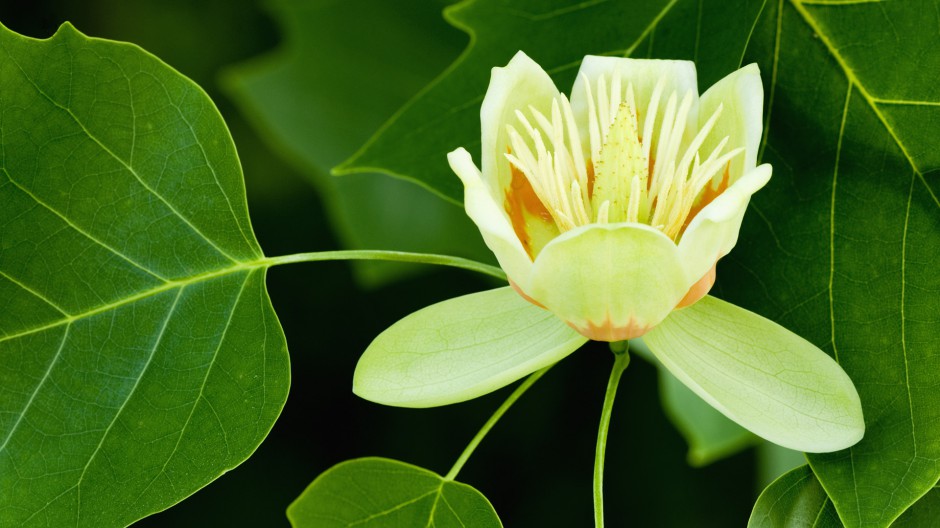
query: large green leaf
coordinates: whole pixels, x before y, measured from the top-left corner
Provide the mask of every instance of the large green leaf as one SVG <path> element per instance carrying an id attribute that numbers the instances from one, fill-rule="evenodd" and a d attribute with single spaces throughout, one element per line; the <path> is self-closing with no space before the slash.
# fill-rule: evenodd
<path id="1" fill-rule="evenodd" d="M 845 523 L 850 526 L 886 526 L 933 486 L 940 474 L 940 406 L 935 388 L 940 382 L 940 340 L 935 339 L 940 317 L 940 277 L 932 267 L 940 250 L 939 153 L 933 146 L 940 135 L 940 86 L 933 82 L 940 67 L 940 32 L 924 21 L 939 9 L 932 1 L 890 2 L 703 1 L 513 2 L 506 0 L 468 0 L 447 11 L 450 21 L 475 36 L 470 48 L 447 71 L 380 130 L 342 169 L 350 172 L 370 167 L 416 179 L 452 199 L 460 198 L 459 182 L 447 174 L 442 155 L 456 146 L 479 147 L 478 110 L 491 67 L 503 65 L 521 48 L 547 69 L 565 91 L 581 57 L 586 53 L 696 59 L 701 89 L 744 62 L 757 61 L 764 75 L 768 127 L 761 156 L 775 167 L 770 185 L 755 196 L 737 249 L 720 264 L 718 294 L 786 326 L 832 354 L 856 382 L 866 416 L 867 434 L 859 445 L 837 454 L 812 456 L 811 463 Z"/>
<path id="2" fill-rule="evenodd" d="M 330 169 L 360 146 L 376 128 L 458 54 L 465 39 L 439 17 L 443 3 L 424 0 L 350 0 L 341 2 L 322 0 L 278 0 L 271 2 L 271 11 L 283 28 L 285 42 L 276 52 L 231 70 L 224 79 L 238 105 L 276 148 L 308 175 L 319 190 L 331 222 L 344 245 L 351 248 L 390 249 L 459 255 L 484 262 L 496 262 L 462 209 L 441 201 L 429 192 L 401 180 L 374 173 L 340 178 L 331 177 Z M 377 264 L 365 261 L 356 264 L 362 278 L 371 282 L 386 280 L 418 268 L 402 265 Z"/>
<path id="3" fill-rule="evenodd" d="M 808 465 L 803 465 L 788 472 L 773 482 L 762 492 L 755 505 L 748 523 L 748 528 L 844 528 L 832 502 Z M 940 488 L 933 488 L 915 503 L 890 526 L 894 528 L 934 528 L 940 516 Z"/>
<path id="4" fill-rule="evenodd" d="M 940 277 L 934 268 L 940 249 L 940 203 L 936 198 L 940 157 L 922 146 L 940 135 L 940 105 L 940 87 L 919 73 L 940 71 L 940 32 L 922 29 L 923 13 L 936 11 L 935 2 L 812 4 L 786 3 L 769 9 L 754 53 L 770 72 L 769 133 L 763 159 L 774 165 L 775 175 L 765 192 L 755 197 L 755 219 L 742 234 L 748 245 L 733 253 L 725 272 L 745 279 L 725 282 L 726 292 L 745 304 L 760 306 L 765 314 L 828 349 L 853 379 L 862 399 L 867 428 L 864 440 L 846 451 L 808 458 L 846 526 L 887 526 L 940 478 L 940 401 L 936 388 L 940 380 L 940 294 Z M 892 104 L 885 100 L 907 100 L 907 104 Z"/>
<path id="5" fill-rule="evenodd" d="M 497 528 L 503 526 L 488 500 L 479 492 L 468 485 L 444 478 L 430 471 L 398 461 L 379 458 L 363 458 L 340 463 L 320 475 L 288 509 L 287 514 L 294 528 L 342 528 L 356 526 L 376 528 L 423 527 L 447 528 L 452 527 Z"/>
<path id="6" fill-rule="evenodd" d="M 289 382 L 288 358 L 284 337 L 265 290 L 263 258 L 249 223 L 240 166 L 229 133 L 211 101 L 196 85 L 136 46 L 87 38 L 66 23 L 50 40 L 27 39 L 0 26 L 0 524 L 7 526 L 122 526 L 180 501 L 247 458 L 270 430 L 286 399 Z"/>
<path id="7" fill-rule="evenodd" d="M 460 146 L 466 147 L 479 162 L 480 128 L 480 107 L 492 67 L 505 65 L 517 50 L 523 50 L 550 73 L 562 91 L 569 92 L 582 58 L 587 54 L 644 56 L 651 51 L 654 35 L 657 55 L 697 57 L 700 61 L 699 76 L 707 87 L 740 64 L 749 33 L 764 6 L 752 1 L 743 6 L 720 0 L 671 0 L 587 2 L 578 4 L 562 0 L 466 0 L 445 10 L 445 19 L 471 35 L 471 44 L 449 68 L 379 130 L 362 149 L 336 169 L 340 173 L 371 172 L 377 170 L 414 180 L 435 190 L 447 199 L 462 203 L 462 186 L 447 166 L 446 153 Z"/>

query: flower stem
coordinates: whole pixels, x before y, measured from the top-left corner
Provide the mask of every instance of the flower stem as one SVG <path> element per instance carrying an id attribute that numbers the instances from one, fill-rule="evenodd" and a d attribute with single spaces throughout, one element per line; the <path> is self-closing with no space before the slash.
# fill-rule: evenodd
<path id="1" fill-rule="evenodd" d="M 330 251 L 299 253 L 275 257 L 267 257 L 245 265 L 245 267 L 269 267 L 291 263 L 338 260 L 373 260 L 406 262 L 422 264 L 434 264 L 455 267 L 477 272 L 505 280 L 507 275 L 499 268 L 468 259 L 444 255 L 408 252 L 377 250 L 341 250 L 339 251 Z"/>
<path id="2" fill-rule="evenodd" d="M 454 480 L 459 472 L 482 440 L 510 407 L 546 372 L 552 367 L 550 366 L 533 373 L 521 383 L 493 414 L 477 433 L 461 454 L 453 466 L 444 478 L 447 480 Z"/>
<path id="3" fill-rule="evenodd" d="M 611 349 L 614 353 L 615 359 L 611 372 L 604 400 L 598 433 L 595 456 L 593 488 L 595 520 L 595 528 L 604 528 L 603 491 L 603 478 L 606 446 L 611 415 L 614 401 L 621 376 L 630 362 L 630 358 L 627 348 L 626 342 L 611 344 Z"/>

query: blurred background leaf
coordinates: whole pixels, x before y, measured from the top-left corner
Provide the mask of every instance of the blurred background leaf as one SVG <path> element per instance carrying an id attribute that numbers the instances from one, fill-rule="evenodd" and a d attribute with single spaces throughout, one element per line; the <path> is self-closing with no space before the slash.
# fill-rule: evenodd
<path id="1" fill-rule="evenodd" d="M 443 3 L 426 0 L 385 1 L 381 0 L 275 0 L 268 6 L 283 28 L 284 40 L 277 52 L 229 70 L 225 84 L 239 106 L 276 150 L 306 174 L 321 193 L 332 225 L 345 248 L 391 249 L 456 255 L 486 262 L 496 262 L 461 207 L 446 203 L 425 190 L 398 179 L 372 174 L 359 174 L 346 178 L 332 178 L 329 170 L 361 145 L 379 126 L 453 60 L 465 43 L 465 38 L 441 19 Z M 368 285 L 378 283 L 424 268 L 362 261 L 354 265 Z"/>

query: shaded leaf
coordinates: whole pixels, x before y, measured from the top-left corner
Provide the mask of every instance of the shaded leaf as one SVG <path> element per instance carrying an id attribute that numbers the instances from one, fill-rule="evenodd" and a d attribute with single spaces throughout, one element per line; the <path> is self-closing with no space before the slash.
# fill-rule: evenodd
<path id="1" fill-rule="evenodd" d="M 781 476 L 763 491 L 757 501 L 748 522 L 748 528 L 842 528 L 842 524 L 830 500 L 808 465 L 804 465 Z"/>
<path id="2" fill-rule="evenodd" d="M 567 94 L 585 54 L 645 56 L 653 50 L 657 56 L 695 58 L 699 60 L 700 86 L 707 87 L 739 66 L 750 31 L 763 6 L 756 2 L 745 4 L 712 0 L 595 1 L 576 4 L 562 0 L 466 0 L 445 10 L 445 19 L 471 36 L 471 43 L 460 57 L 432 83 L 386 123 L 359 151 L 337 168 L 338 173 L 371 172 L 377 170 L 415 180 L 457 203 L 462 202 L 462 186 L 446 165 L 445 154 L 463 145 L 479 162 L 480 128 L 480 105 L 488 83 L 491 68 L 505 65 L 517 51 L 522 50 L 549 72 L 562 91 Z"/>
<path id="3" fill-rule="evenodd" d="M 247 458 L 270 430 L 286 399 L 290 379 L 285 339 L 265 291 L 263 258 L 249 223 L 240 166 L 229 133 L 211 101 L 196 85 L 136 46 L 85 37 L 67 23 L 49 41 L 28 40 L 0 26 L 0 483 L 0 515 L 7 526 L 123 526 L 180 501 Z"/>
<path id="4" fill-rule="evenodd" d="M 321 528 L 363 526 L 378 528 L 419 527 L 464 527 L 485 528 L 503 526 L 489 502 L 480 492 L 468 485 L 450 480 L 422 468 L 394 460 L 378 458 L 361 458 L 340 463 L 320 475 L 288 508 L 287 514 L 294 528 Z"/>
<path id="5" fill-rule="evenodd" d="M 437 199 L 432 193 L 398 179 L 370 173 L 337 179 L 329 175 L 329 169 L 351 153 L 387 118 L 456 56 L 465 39 L 440 19 L 442 4 L 423 0 L 408 0 L 392 3 L 382 0 L 318 1 L 278 0 L 271 3 L 271 11 L 283 28 L 285 43 L 276 52 L 230 70 L 225 77 L 226 86 L 242 110 L 275 148 L 307 174 L 320 192 L 331 221 L 343 245 L 350 248 L 387 249 L 458 255 L 484 262 L 496 262 L 462 209 Z M 417 268 L 359 261 L 355 266 L 367 283 L 383 282 Z"/>

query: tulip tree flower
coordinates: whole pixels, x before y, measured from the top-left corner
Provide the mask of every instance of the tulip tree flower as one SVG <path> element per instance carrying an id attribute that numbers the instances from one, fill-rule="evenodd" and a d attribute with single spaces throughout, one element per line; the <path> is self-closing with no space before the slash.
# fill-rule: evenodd
<path id="1" fill-rule="evenodd" d="M 465 208 L 508 277 L 510 286 L 444 301 L 408 316 L 379 336 L 360 359 L 353 385 L 357 394 L 380 403 L 418 408 L 453 403 L 485 394 L 563 358 L 589 340 L 612 342 L 640 338 L 670 372 L 714 407 L 753 432 L 783 446 L 807 452 L 833 451 L 854 445 L 865 432 L 860 402 L 853 384 L 837 363 L 815 346 L 773 322 L 706 294 L 715 282 L 717 261 L 734 247 L 749 198 L 769 181 L 772 167 L 755 163 L 762 130 L 763 90 L 756 64 L 734 71 L 699 96 L 693 62 L 586 56 L 568 99 L 540 66 L 520 51 L 504 68 L 494 68 L 481 111 L 482 135 L 481 171 L 462 147 L 450 153 L 447 159 L 465 187 Z"/>

